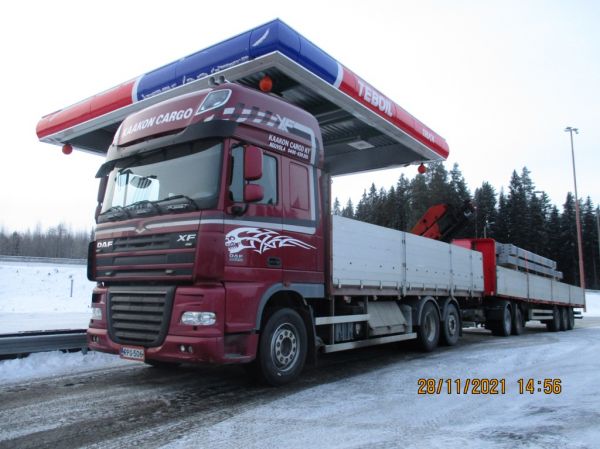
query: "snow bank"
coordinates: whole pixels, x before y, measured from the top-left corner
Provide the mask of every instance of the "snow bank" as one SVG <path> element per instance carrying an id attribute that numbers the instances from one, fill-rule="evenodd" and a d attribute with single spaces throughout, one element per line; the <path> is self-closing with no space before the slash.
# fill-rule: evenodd
<path id="1" fill-rule="evenodd" d="M 586 312 L 583 312 L 581 308 L 583 316 L 600 316 L 600 291 L 586 291 Z"/>
<path id="2" fill-rule="evenodd" d="M 36 379 L 59 375 L 76 373 L 125 365 L 131 365 L 131 362 L 123 360 L 113 355 L 104 354 L 96 352 L 88 352 L 85 356 L 82 352 L 74 353 L 63 353 L 57 352 L 36 353 L 24 358 L 0 361 L 0 384 L 4 384 L 10 382 L 31 380 Z"/>

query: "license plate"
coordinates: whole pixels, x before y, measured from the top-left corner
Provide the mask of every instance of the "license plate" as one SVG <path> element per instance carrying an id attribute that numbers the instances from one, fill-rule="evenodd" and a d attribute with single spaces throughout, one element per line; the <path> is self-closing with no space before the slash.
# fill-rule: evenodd
<path id="1" fill-rule="evenodd" d="M 144 348 L 140 347 L 134 347 L 122 346 L 119 353 L 121 358 L 139 361 L 145 361 L 145 353 Z"/>

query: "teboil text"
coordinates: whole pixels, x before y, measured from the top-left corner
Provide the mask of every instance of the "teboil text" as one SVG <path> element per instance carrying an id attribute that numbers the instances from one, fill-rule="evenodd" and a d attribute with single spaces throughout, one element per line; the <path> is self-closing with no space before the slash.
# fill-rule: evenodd
<path id="1" fill-rule="evenodd" d="M 358 81 L 359 89 L 359 96 L 366 102 L 377 108 L 382 112 L 391 117 L 393 116 L 393 111 L 392 104 L 391 100 L 386 97 L 372 87 L 366 83 L 359 79 Z"/>

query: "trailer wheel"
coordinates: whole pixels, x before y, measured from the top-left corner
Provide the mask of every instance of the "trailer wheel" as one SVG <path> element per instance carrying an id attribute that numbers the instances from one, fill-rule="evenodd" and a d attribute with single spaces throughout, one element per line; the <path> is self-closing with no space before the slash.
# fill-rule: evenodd
<path id="1" fill-rule="evenodd" d="M 561 323 L 561 319 L 559 309 L 555 306 L 553 309 L 553 316 L 551 320 L 546 322 L 547 330 L 551 332 L 556 332 L 560 330 Z"/>
<path id="2" fill-rule="evenodd" d="M 427 302 L 424 306 L 422 311 L 418 330 L 417 331 L 417 340 L 420 348 L 425 352 L 431 352 L 437 347 L 440 335 L 440 318 L 437 309 L 432 302 Z"/>
<path id="3" fill-rule="evenodd" d="M 560 329 L 561 331 L 565 331 L 568 330 L 568 319 L 569 321 L 568 315 L 568 311 L 566 307 L 560 307 L 560 320 L 561 318 Z"/>
<path id="4" fill-rule="evenodd" d="M 448 303 L 444 320 L 442 324 L 442 330 L 441 337 L 444 345 L 452 346 L 456 345 L 459 339 L 460 333 L 461 324 L 460 315 L 458 309 L 454 303 Z"/>
<path id="5" fill-rule="evenodd" d="M 575 326 L 574 310 L 572 307 L 568 307 L 567 310 L 568 321 L 567 322 L 567 330 L 572 330 Z"/>
<path id="6" fill-rule="evenodd" d="M 510 304 L 509 302 L 504 302 L 502 309 L 501 319 L 499 321 L 493 322 L 491 326 L 492 334 L 496 336 L 501 336 L 505 337 L 511 335 L 512 327 L 512 314 Z"/>
<path id="7" fill-rule="evenodd" d="M 515 304 L 513 305 L 512 328 L 512 335 L 520 335 L 523 333 L 525 325 L 523 314 L 519 305 Z"/>
<path id="8" fill-rule="evenodd" d="M 272 386 L 280 386 L 293 381 L 298 377 L 304 366 L 307 353 L 307 333 L 305 325 L 301 317 L 295 310 L 288 308 L 283 308 L 273 313 L 269 318 L 261 334 L 258 351 L 257 370 L 258 378 L 265 383 Z"/>

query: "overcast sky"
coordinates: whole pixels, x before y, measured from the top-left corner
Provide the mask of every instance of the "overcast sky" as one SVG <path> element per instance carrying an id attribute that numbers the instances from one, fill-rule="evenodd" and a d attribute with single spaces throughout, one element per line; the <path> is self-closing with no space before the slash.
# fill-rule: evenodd
<path id="1" fill-rule="evenodd" d="M 575 142 L 579 195 L 600 203 L 600 1 L 383 1 L 205 2 L 109 1 L 97 2 L 65 1 L 39 2 L 22 0 L 2 3 L 0 87 L 3 91 L 0 112 L 3 157 L 0 167 L 0 224 L 11 230 L 33 228 L 39 222 L 45 227 L 64 221 L 77 229 L 92 227 L 97 184 L 94 174 L 103 159 L 80 151 L 64 157 L 58 147 L 38 142 L 34 129 L 41 116 L 74 103 L 141 74 L 278 17 L 447 139 L 450 147 L 449 170 L 454 162 L 458 162 L 472 191 L 486 179 L 498 188 L 508 183 L 512 170 L 528 166 L 537 189 L 546 191 L 558 206 L 573 187 L 569 138 L 564 126 L 579 127 Z M 350 194 L 356 200 L 373 181 L 380 187 L 390 187 L 402 172 L 412 178 L 417 168 L 411 167 L 336 179 L 333 192 L 344 203 Z"/>

